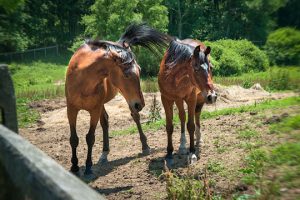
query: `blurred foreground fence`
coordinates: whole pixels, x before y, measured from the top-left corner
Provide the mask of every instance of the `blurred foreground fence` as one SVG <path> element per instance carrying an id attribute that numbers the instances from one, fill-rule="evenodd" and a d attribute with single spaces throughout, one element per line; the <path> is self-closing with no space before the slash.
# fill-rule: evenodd
<path id="1" fill-rule="evenodd" d="M 16 52 L 0 53 L 0 61 L 4 62 L 21 61 L 29 60 L 33 60 L 41 58 L 44 58 L 48 56 L 58 56 L 60 52 L 60 47 L 57 45 L 53 46 L 50 46 L 41 48 L 31 49 L 24 51 Z"/>
<path id="2" fill-rule="evenodd" d="M 15 101 L 12 82 L 6 65 L 0 65 L 0 104 L 2 112 L 2 118 L 3 125 L 0 125 L 0 199 L 7 200 L 27 200 L 31 199 L 42 200 L 86 200 L 105 199 L 101 195 L 92 189 L 90 187 L 75 176 L 67 171 L 48 156 L 36 147 L 16 133 L 18 129 L 17 124 L 15 108 Z M 12 110 L 10 106 L 14 107 Z"/>

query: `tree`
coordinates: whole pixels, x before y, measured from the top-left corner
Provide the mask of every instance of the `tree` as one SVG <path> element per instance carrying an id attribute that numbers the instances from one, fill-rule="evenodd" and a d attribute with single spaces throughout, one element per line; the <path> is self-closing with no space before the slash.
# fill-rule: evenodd
<path id="1" fill-rule="evenodd" d="M 88 37 L 105 39 L 108 40 L 117 40 L 128 25 L 135 22 L 146 22 L 150 25 L 162 31 L 166 31 L 166 27 L 168 23 L 167 12 L 167 8 L 161 4 L 161 0 L 111 0 L 96 0 L 94 4 L 91 7 L 91 14 L 83 17 L 82 22 L 85 26 L 85 30 L 84 35 Z"/>

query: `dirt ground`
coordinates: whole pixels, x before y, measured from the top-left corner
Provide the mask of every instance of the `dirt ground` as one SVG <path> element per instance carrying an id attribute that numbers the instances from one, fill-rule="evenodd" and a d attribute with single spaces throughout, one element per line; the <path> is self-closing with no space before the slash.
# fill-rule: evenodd
<path id="1" fill-rule="evenodd" d="M 96 130 L 96 141 L 93 149 L 94 177 L 90 178 L 84 177 L 83 173 L 87 150 L 87 146 L 85 140 L 85 136 L 89 127 L 89 114 L 85 111 L 80 111 L 77 123 L 77 132 L 80 139 L 78 150 L 79 165 L 81 170 L 80 178 L 101 193 L 105 195 L 107 199 L 161 199 L 166 198 L 165 183 L 159 176 L 163 169 L 164 158 L 166 151 L 166 135 L 164 126 L 157 131 L 150 131 L 145 133 L 148 138 L 148 142 L 152 150 L 151 154 L 147 156 L 141 156 L 141 145 L 139 139 L 138 134 L 110 137 L 110 146 L 109 163 L 101 165 L 98 161 L 102 150 L 102 130 L 99 124 Z M 224 161 L 222 165 L 228 170 L 222 175 L 211 175 L 211 179 L 215 181 L 214 192 L 227 196 L 239 187 L 238 176 L 235 172 L 241 167 L 245 152 L 242 148 L 238 148 L 240 141 L 236 136 L 236 131 L 245 127 L 253 126 L 263 132 L 266 127 L 253 123 L 260 115 L 253 116 L 248 113 L 238 115 L 222 116 L 217 118 L 205 120 L 201 124 L 201 130 L 204 142 L 199 159 L 193 167 L 193 171 L 203 174 L 204 167 L 209 163 Z M 31 107 L 38 110 L 41 114 L 41 119 L 35 124 L 30 127 L 21 129 L 20 134 L 46 153 L 68 170 L 71 168 L 71 149 L 69 143 L 69 128 L 66 113 L 66 105 L 64 97 L 59 99 L 47 100 L 31 103 Z M 266 99 L 278 99 L 295 95 L 294 93 L 269 93 L 258 87 L 253 89 L 245 89 L 238 86 L 225 87 L 217 86 L 217 91 L 220 95 L 216 104 L 210 106 L 206 105 L 203 110 L 212 111 L 223 108 L 234 107 L 238 107 L 242 105 L 257 103 Z M 135 125 L 132 119 L 127 105 L 123 97 L 119 95 L 114 99 L 105 105 L 109 118 L 110 130 L 119 130 Z M 148 93 L 144 94 L 146 106 L 141 113 L 141 119 L 142 123 L 147 122 L 149 111 L 154 94 L 160 102 L 160 93 Z M 185 173 L 187 169 L 187 162 L 186 158 L 175 155 L 175 167 L 176 173 Z M 175 126 L 173 140 L 175 151 L 179 148 L 179 142 L 180 130 L 179 126 Z M 272 138 L 266 138 L 266 141 L 272 141 Z M 164 118 L 163 107 L 161 113 Z M 219 151 L 222 146 L 224 152 Z"/>

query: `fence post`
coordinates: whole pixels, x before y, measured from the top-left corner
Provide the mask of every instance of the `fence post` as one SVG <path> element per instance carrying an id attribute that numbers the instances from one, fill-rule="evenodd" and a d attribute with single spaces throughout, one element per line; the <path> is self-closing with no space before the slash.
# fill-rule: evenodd
<path id="1" fill-rule="evenodd" d="M 56 54 L 59 55 L 58 49 L 58 45 L 56 45 Z"/>
<path id="2" fill-rule="evenodd" d="M 8 70 L 8 66 L 4 64 L 0 64 L 0 108 L 2 112 L 2 119 L 3 125 L 14 132 L 18 133 L 18 127 L 16 109 L 16 101 L 13 84 L 11 77 Z"/>

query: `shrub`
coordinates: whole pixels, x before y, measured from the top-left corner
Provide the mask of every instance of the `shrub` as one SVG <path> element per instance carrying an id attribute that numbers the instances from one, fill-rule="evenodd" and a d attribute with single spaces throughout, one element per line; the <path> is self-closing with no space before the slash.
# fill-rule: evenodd
<path id="1" fill-rule="evenodd" d="M 226 40 L 220 40 L 213 42 L 206 42 L 205 44 L 212 47 L 211 61 L 214 66 L 214 75 L 224 76 L 237 75 L 248 72 L 253 71 L 265 71 L 269 67 L 269 63 L 267 55 L 261 50 L 248 40 L 233 40 L 230 39 Z"/>
<path id="2" fill-rule="evenodd" d="M 141 75 L 144 77 L 156 77 L 158 73 L 161 59 L 162 59 L 163 55 L 156 54 L 147 49 L 143 48 L 135 47 L 133 50 L 137 58 L 137 61 L 141 68 Z"/>
<path id="3" fill-rule="evenodd" d="M 241 56 L 245 64 L 242 70 L 242 72 L 256 71 L 265 71 L 269 66 L 269 61 L 267 55 L 261 50 L 251 42 L 245 39 L 241 40 L 219 40 L 218 42 L 224 46 L 225 48 L 229 48 L 232 49 Z"/>
<path id="4" fill-rule="evenodd" d="M 292 87 L 290 75 L 287 71 L 281 70 L 277 70 L 279 71 L 271 71 L 270 74 L 269 84 L 268 85 L 269 89 L 274 90 L 284 90 L 291 89 Z"/>
<path id="5" fill-rule="evenodd" d="M 300 64 L 300 31 L 293 28 L 287 27 L 283 28 L 280 28 L 269 34 L 265 47 L 265 49 L 269 57 L 269 59 L 272 64 L 289 65 L 296 65 Z"/>

